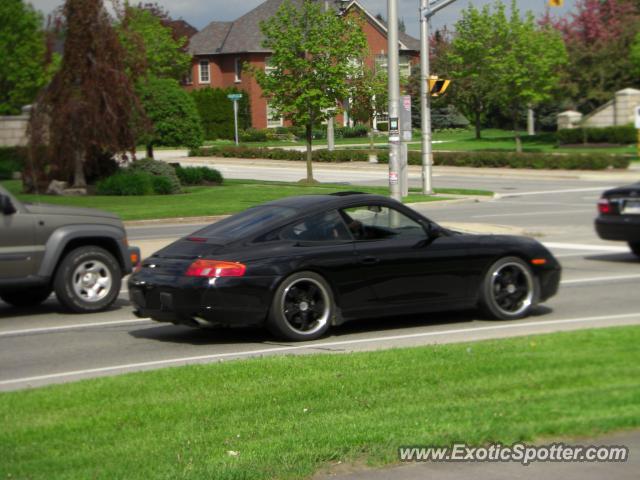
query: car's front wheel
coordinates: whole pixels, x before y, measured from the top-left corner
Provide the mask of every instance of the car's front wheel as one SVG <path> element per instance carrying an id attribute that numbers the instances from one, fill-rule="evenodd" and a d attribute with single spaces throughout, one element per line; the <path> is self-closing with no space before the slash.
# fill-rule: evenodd
<path id="1" fill-rule="evenodd" d="M 334 311 L 334 301 L 331 288 L 323 277 L 313 272 L 298 272 L 286 278 L 277 289 L 274 295 L 267 324 L 272 333 L 277 336 L 288 340 L 301 341 L 316 339 L 326 333 L 330 326 Z"/>
<path id="2" fill-rule="evenodd" d="M 495 262 L 488 270 L 482 283 L 480 295 L 480 305 L 485 313 L 494 319 L 508 320 L 521 318 L 527 316 L 538 301 L 539 293 L 538 284 L 529 265 L 518 257 L 505 257 Z"/>
<path id="3" fill-rule="evenodd" d="M 628 244 L 633 254 L 639 257 L 640 257 L 640 242 L 628 242 Z"/>
<path id="4" fill-rule="evenodd" d="M 22 307 L 37 306 L 46 300 L 51 295 L 52 289 L 47 286 L 45 287 L 39 287 L 22 290 L 4 291 L 0 293 L 0 298 L 8 304 L 18 307 Z"/>
<path id="5" fill-rule="evenodd" d="M 121 272 L 119 264 L 112 254 L 102 248 L 94 246 L 86 246 L 75 249 L 66 255 L 59 266 L 54 279 L 54 288 L 57 298 L 64 307 L 76 313 L 91 313 L 106 309 L 117 299 L 121 286 Z"/>

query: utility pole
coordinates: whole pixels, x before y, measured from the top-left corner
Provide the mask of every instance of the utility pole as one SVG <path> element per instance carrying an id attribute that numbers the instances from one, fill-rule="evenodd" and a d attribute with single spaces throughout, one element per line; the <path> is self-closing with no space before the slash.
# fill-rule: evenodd
<path id="1" fill-rule="evenodd" d="M 388 106 L 389 122 L 389 184 L 390 196 L 397 201 L 401 201 L 401 191 L 399 182 L 400 178 L 400 124 L 399 120 L 400 106 L 400 97 L 399 54 L 398 27 L 398 0 L 388 0 L 388 58 L 387 62 L 388 68 L 388 94 L 389 102 Z"/>
<path id="2" fill-rule="evenodd" d="M 335 150 L 335 144 L 334 121 L 334 115 L 327 119 L 327 136 L 328 150 L 331 151 Z M 325 12 L 328 12 L 330 8 L 330 4 L 329 0 L 324 0 L 324 8 Z"/>
<path id="3" fill-rule="evenodd" d="M 430 100 L 430 89 L 429 84 L 430 70 L 429 55 L 430 51 L 429 44 L 429 21 L 438 11 L 455 2 L 457 0 L 420 0 L 421 44 L 421 106 L 422 128 L 422 192 L 426 195 L 433 195 L 432 174 L 433 159 L 432 144 L 432 134 Z"/>

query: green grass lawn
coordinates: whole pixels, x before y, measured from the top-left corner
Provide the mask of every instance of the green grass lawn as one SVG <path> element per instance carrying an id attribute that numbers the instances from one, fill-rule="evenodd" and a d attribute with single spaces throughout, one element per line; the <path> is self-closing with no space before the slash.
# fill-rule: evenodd
<path id="1" fill-rule="evenodd" d="M 397 462 L 397 447 L 408 445 L 448 445 L 457 440 L 477 445 L 594 434 L 640 427 L 640 327 L 622 327 L 470 343 L 338 355 L 282 356 L 166 369 L 0 394 L 0 478 L 59 479 L 146 479 L 167 478 L 233 480 L 305 478 L 333 463 L 361 461 L 375 466 Z"/>
<path id="2" fill-rule="evenodd" d="M 248 180 L 226 180 L 222 186 L 210 187 L 187 187 L 185 193 L 171 196 L 155 195 L 134 197 L 102 196 L 70 197 L 42 196 L 20 193 L 21 185 L 20 181 L 3 181 L 2 185 L 16 195 L 21 201 L 96 208 L 113 212 L 125 220 L 136 220 L 166 218 L 208 216 L 236 213 L 254 205 L 288 196 L 311 194 L 323 194 L 355 189 L 359 191 L 388 195 L 388 187 L 354 187 L 346 185 L 321 184 L 308 186 L 296 183 L 252 181 Z M 427 202 L 448 199 L 442 196 L 424 196 L 415 188 L 405 200 L 406 203 Z M 435 189 L 438 194 L 480 195 L 491 195 L 492 192 L 481 190 L 446 189 Z"/>
<path id="3" fill-rule="evenodd" d="M 441 151 L 515 151 L 515 143 L 513 131 L 497 129 L 484 129 L 480 140 L 475 139 L 475 130 L 438 131 L 433 133 L 433 150 Z M 523 151 L 528 152 L 553 153 L 604 153 L 637 155 L 637 147 L 633 145 L 598 147 L 599 146 L 587 147 L 580 146 L 572 147 L 558 147 L 555 141 L 542 135 L 530 137 L 524 132 L 520 132 L 523 143 Z M 302 146 L 305 142 L 284 142 L 273 141 L 269 142 L 252 142 L 242 144 L 251 147 L 265 147 Z M 368 138 L 352 138 L 350 139 L 336 139 L 336 145 L 361 145 L 365 148 L 369 142 Z M 222 140 L 206 142 L 206 146 L 219 146 L 234 145 L 234 141 Z M 420 149 L 420 135 L 414 135 L 413 142 L 409 144 L 411 149 Z M 383 136 L 376 139 L 376 148 L 388 146 L 387 138 Z M 327 140 L 316 140 L 313 145 L 327 145 Z"/>

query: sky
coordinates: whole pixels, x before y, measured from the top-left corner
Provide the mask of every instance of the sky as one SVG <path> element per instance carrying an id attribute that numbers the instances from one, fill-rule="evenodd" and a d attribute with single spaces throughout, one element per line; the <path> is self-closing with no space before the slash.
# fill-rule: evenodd
<path id="1" fill-rule="evenodd" d="M 226 0 L 156 0 L 158 4 L 164 6 L 174 18 L 182 18 L 200 30 L 213 20 L 220 21 L 230 21 L 235 19 L 261 4 L 265 0 L 244 0 L 233 2 Z M 435 15 L 432 25 L 437 28 L 447 25 L 452 28 L 459 17 L 461 11 L 471 4 L 478 7 L 495 2 L 495 0 L 458 0 L 457 2 L 443 9 Z M 398 0 L 399 16 L 404 19 L 408 34 L 419 37 L 419 19 L 418 10 L 420 0 Z M 516 0 L 521 11 L 532 10 L 536 15 L 545 11 L 548 0 Z M 26 0 L 46 15 L 63 3 L 63 0 Z M 361 4 L 374 14 L 381 12 L 386 18 L 387 0 L 360 0 Z M 565 0 L 563 7 L 552 7 L 552 13 L 558 16 L 567 16 L 576 0 Z M 511 0 L 502 0 L 509 5 Z M 132 0 L 131 3 L 138 3 L 139 0 Z M 105 0 L 105 4 L 109 4 L 109 0 Z"/>

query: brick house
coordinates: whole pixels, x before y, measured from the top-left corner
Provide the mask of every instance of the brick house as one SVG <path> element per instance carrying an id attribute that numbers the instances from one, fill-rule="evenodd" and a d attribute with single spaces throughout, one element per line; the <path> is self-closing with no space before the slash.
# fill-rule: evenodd
<path id="1" fill-rule="evenodd" d="M 268 68 L 269 51 L 262 47 L 263 38 L 259 26 L 261 22 L 273 16 L 285 0 L 266 0 L 265 2 L 233 22 L 212 22 L 190 39 L 189 52 L 193 57 L 191 74 L 187 80 L 186 88 L 191 89 L 212 87 L 217 88 L 236 87 L 246 92 L 250 99 L 253 128 L 272 128 L 283 125 L 282 119 L 274 118 L 258 84 L 253 77 L 242 72 L 242 65 L 247 63 L 261 69 Z M 334 0 L 329 2 L 333 8 L 342 10 L 345 15 L 360 14 L 365 20 L 363 27 L 369 46 L 369 53 L 365 61 L 369 68 L 386 68 L 387 58 L 387 26 L 377 19 L 356 0 L 348 2 Z M 410 74 L 411 66 L 419 62 L 419 41 L 405 33 L 399 32 L 399 43 L 401 74 L 406 76 Z M 337 124 L 350 125 L 348 114 L 338 116 Z M 294 4 L 303 0 L 292 0 Z"/>

